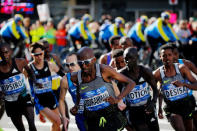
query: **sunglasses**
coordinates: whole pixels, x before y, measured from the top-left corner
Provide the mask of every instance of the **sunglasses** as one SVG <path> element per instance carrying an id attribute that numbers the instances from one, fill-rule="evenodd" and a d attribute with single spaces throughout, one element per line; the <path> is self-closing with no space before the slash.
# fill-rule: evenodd
<path id="1" fill-rule="evenodd" d="M 78 60 L 78 63 L 81 67 L 83 64 L 87 65 L 91 63 L 92 59 L 94 59 L 94 57 L 86 60 L 80 61 L 82 60 Z"/>
<path id="2" fill-rule="evenodd" d="M 70 67 L 74 67 L 77 63 L 75 62 L 71 62 L 73 63 L 66 63 L 66 66 L 68 67 L 72 66 Z"/>
<path id="3" fill-rule="evenodd" d="M 43 52 L 39 52 L 41 53 L 32 53 L 33 56 L 38 56 L 43 55 Z"/>

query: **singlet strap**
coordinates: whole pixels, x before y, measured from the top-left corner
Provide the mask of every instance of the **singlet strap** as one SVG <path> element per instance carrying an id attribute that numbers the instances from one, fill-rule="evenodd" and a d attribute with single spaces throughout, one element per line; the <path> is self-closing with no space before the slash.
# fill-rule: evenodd
<path id="1" fill-rule="evenodd" d="M 50 62 L 57 64 L 57 62 L 53 55 L 52 54 L 48 54 L 50 55 Z"/>
<path id="2" fill-rule="evenodd" d="M 30 65 L 34 72 L 36 72 L 36 69 L 34 65 L 33 64 L 32 62 Z"/>
<path id="3" fill-rule="evenodd" d="M 162 80 L 165 76 L 163 66 L 159 68 L 161 77 Z"/>
<path id="4" fill-rule="evenodd" d="M 184 64 L 183 59 L 178 59 L 178 63 L 180 64 Z"/>
<path id="5" fill-rule="evenodd" d="M 100 66 L 99 64 L 96 64 L 96 75 L 97 77 L 101 77 Z"/>
<path id="6" fill-rule="evenodd" d="M 79 86 L 82 82 L 81 74 L 81 70 L 80 69 L 77 73 L 78 83 Z"/>
<path id="7" fill-rule="evenodd" d="M 70 83 L 71 73 L 67 73 L 66 78 L 67 76 L 68 85 L 70 88 Z"/>
<path id="8" fill-rule="evenodd" d="M 17 69 L 20 73 L 21 72 L 18 68 L 17 64 L 16 63 L 15 58 L 13 58 L 12 61 L 12 68 L 16 68 L 16 71 Z"/>
<path id="9" fill-rule="evenodd" d="M 109 52 L 107 55 L 107 65 L 109 65 L 111 61 L 111 54 Z"/>
<path id="10" fill-rule="evenodd" d="M 176 72 L 178 74 L 180 74 L 180 72 L 179 68 L 178 63 L 174 63 Z"/>

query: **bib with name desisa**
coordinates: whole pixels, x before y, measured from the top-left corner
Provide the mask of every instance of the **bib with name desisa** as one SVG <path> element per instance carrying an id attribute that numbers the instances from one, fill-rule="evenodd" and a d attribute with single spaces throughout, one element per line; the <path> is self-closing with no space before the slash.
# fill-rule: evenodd
<path id="1" fill-rule="evenodd" d="M 133 106 L 137 104 L 143 103 L 144 105 L 147 101 L 147 100 L 150 96 L 150 89 L 147 82 L 145 82 L 141 84 L 135 86 L 131 92 L 126 96 L 126 101 L 132 106 L 133 104 Z"/>
<path id="2" fill-rule="evenodd" d="M 25 78 L 23 74 L 22 73 L 18 74 L 3 80 L 0 80 L 0 83 L 1 91 L 2 89 L 5 94 L 5 99 L 8 101 L 15 101 L 17 100 L 19 95 L 20 95 L 20 93 L 25 87 Z"/>
<path id="3" fill-rule="evenodd" d="M 34 83 L 34 90 L 36 94 L 40 94 L 48 92 L 51 92 L 52 90 L 52 79 L 50 75 L 49 77 L 48 77 L 37 79 L 35 80 L 39 83 L 42 84 L 42 88 L 40 88 L 36 86 L 35 85 Z"/>
<path id="4" fill-rule="evenodd" d="M 87 110 L 91 111 L 95 111 L 106 108 L 107 107 L 110 105 L 108 102 L 104 101 L 105 98 L 109 97 L 109 94 L 106 87 L 105 86 L 101 86 L 103 87 L 97 89 L 82 93 L 81 96 L 81 97 L 84 101 L 84 105 Z"/>
<path id="5" fill-rule="evenodd" d="M 165 84 L 167 85 L 163 85 L 163 92 L 166 98 L 171 101 L 175 101 L 186 97 L 188 96 L 188 89 L 185 87 L 176 87 L 175 85 L 171 84 Z"/>

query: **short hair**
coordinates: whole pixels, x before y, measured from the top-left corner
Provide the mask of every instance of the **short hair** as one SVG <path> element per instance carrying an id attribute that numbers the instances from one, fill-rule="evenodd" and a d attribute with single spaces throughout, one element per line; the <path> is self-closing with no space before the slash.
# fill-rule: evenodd
<path id="1" fill-rule="evenodd" d="M 160 54 L 162 50 L 171 49 L 173 52 L 174 48 L 171 43 L 167 43 L 167 44 L 162 45 L 159 50 L 159 52 Z"/>
<path id="2" fill-rule="evenodd" d="M 122 50 L 124 49 L 115 49 L 112 54 L 112 58 L 116 58 L 120 56 L 123 56 L 124 51 Z"/>
<path id="3" fill-rule="evenodd" d="M 77 53 L 75 52 L 70 52 L 67 54 L 67 58 L 69 56 L 75 55 L 77 58 Z"/>
<path id="4" fill-rule="evenodd" d="M 115 44 L 114 41 L 120 39 L 122 37 L 120 36 L 112 36 L 111 38 L 110 36 L 109 43 L 109 44 L 114 45 Z"/>
<path id="5" fill-rule="evenodd" d="M 47 40 L 47 39 L 44 38 L 40 40 L 39 43 L 43 43 L 43 46 L 45 44 L 49 44 Z"/>
<path id="6" fill-rule="evenodd" d="M 10 51 L 11 49 L 10 44 L 4 42 L 0 42 L 0 49 L 4 47 L 7 47 Z"/>
<path id="7" fill-rule="evenodd" d="M 133 41 L 130 37 L 126 36 L 122 36 L 124 37 L 121 37 L 119 44 L 122 45 L 126 44 L 127 39 L 130 39 L 133 44 Z"/>
<path id="8" fill-rule="evenodd" d="M 41 48 L 39 49 L 44 50 L 44 48 L 43 43 L 40 43 L 36 42 L 30 45 L 30 52 L 33 53 L 37 48 Z"/>

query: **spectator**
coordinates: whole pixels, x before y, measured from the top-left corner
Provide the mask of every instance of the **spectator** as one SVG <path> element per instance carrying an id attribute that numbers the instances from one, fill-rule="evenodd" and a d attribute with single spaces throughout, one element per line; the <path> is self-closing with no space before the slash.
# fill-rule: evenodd
<path id="1" fill-rule="evenodd" d="M 59 54 L 62 50 L 67 44 L 66 36 L 67 34 L 65 28 L 64 23 L 60 22 L 57 27 L 56 37 L 58 48 L 58 50 Z"/>

